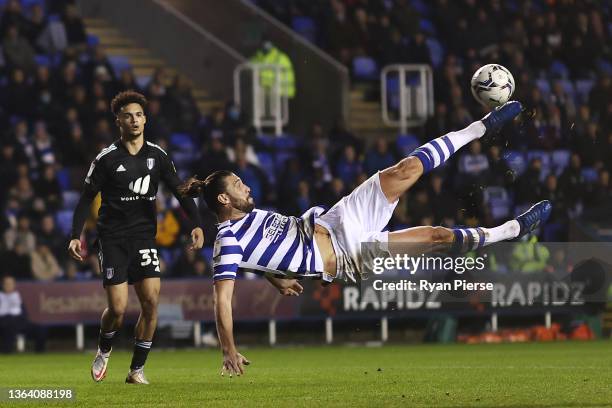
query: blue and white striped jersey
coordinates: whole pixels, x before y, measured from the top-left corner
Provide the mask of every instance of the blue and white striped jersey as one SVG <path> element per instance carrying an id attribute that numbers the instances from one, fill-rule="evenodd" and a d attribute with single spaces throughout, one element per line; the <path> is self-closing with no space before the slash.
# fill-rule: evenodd
<path id="1" fill-rule="evenodd" d="M 213 259 L 213 280 L 235 279 L 238 269 L 249 271 L 269 273 L 286 276 L 320 277 L 323 273 L 323 262 L 319 251 L 314 241 L 313 235 L 315 220 L 325 210 L 320 207 L 313 207 L 300 217 L 286 216 L 270 211 L 256 209 L 239 220 L 228 220 L 220 224 L 214 246 Z"/>

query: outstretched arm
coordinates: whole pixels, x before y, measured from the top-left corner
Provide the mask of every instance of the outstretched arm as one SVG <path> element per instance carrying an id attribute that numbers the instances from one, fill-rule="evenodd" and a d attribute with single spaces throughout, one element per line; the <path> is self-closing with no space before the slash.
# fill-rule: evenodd
<path id="1" fill-rule="evenodd" d="M 223 355 L 222 376 L 225 372 L 229 372 L 230 378 L 234 374 L 239 375 L 244 374 L 244 366 L 251 363 L 237 351 L 234 341 L 233 332 L 232 301 L 234 285 L 234 279 L 225 279 L 214 282 L 214 302 L 215 316 L 218 335 Z"/>

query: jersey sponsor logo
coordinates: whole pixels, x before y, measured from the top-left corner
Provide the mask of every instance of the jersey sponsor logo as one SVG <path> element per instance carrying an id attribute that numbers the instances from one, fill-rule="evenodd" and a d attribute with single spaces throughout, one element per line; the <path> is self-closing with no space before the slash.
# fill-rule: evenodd
<path id="1" fill-rule="evenodd" d="M 116 172 L 124 172 L 128 170 L 121 164 L 117 167 Z"/>
<path id="2" fill-rule="evenodd" d="M 113 278 L 114 274 L 114 269 L 113 267 L 109 267 L 105 269 L 106 274 L 106 278 L 109 280 Z"/>
<path id="3" fill-rule="evenodd" d="M 137 194 L 144 195 L 146 195 L 149 189 L 150 179 L 150 175 L 146 175 L 148 176 L 138 178 L 138 179 L 129 183 L 129 189 L 133 192 Z"/>
<path id="4" fill-rule="evenodd" d="M 150 170 L 152 170 L 155 164 L 155 159 L 153 158 L 147 158 L 147 168 Z"/>
<path id="5" fill-rule="evenodd" d="M 285 216 L 278 214 L 273 214 L 275 215 L 267 219 L 264 228 L 264 233 L 263 235 L 265 239 L 273 243 L 278 239 L 284 230 L 289 218 Z"/>

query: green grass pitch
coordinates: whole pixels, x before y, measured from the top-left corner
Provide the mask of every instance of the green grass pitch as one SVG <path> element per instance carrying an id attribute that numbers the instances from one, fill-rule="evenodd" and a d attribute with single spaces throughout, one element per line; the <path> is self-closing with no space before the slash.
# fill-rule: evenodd
<path id="1" fill-rule="evenodd" d="M 242 349 L 243 354 L 253 362 L 244 376 L 233 379 L 220 377 L 221 356 L 217 350 L 151 351 L 145 371 L 152 385 L 146 386 L 125 385 L 124 381 L 130 359 L 130 352 L 115 352 L 111 358 L 108 376 L 102 383 L 94 384 L 88 374 L 92 353 L 59 353 L 0 356 L 0 387 L 70 387 L 76 390 L 76 401 L 55 405 L 94 407 L 231 406 L 240 408 L 250 406 L 337 406 L 362 407 L 377 406 L 514 407 L 581 407 L 612 406 L 612 341 L 579 342 L 483 345 L 417 345 L 373 347 L 294 347 Z M 0 403 L 0 405 L 21 407 L 43 405 L 39 402 Z"/>

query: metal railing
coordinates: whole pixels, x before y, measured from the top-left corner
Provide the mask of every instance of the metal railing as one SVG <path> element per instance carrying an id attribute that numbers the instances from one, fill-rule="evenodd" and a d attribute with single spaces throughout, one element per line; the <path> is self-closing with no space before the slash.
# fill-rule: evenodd
<path id="1" fill-rule="evenodd" d="M 402 134 L 406 133 L 408 127 L 421 125 L 434 114 L 433 81 L 433 74 L 430 66 L 425 64 L 393 64 L 385 67 L 381 72 L 381 101 L 383 122 L 387 125 L 399 127 Z"/>
<path id="2" fill-rule="evenodd" d="M 249 113 L 249 121 L 254 126 L 258 133 L 262 133 L 264 128 L 273 128 L 277 136 L 282 134 L 283 129 L 289 122 L 289 116 L 288 97 L 284 94 L 282 79 L 286 74 L 286 67 L 276 64 L 241 63 L 234 70 L 234 100 L 244 113 Z M 269 86 L 262 84 L 262 75 L 263 71 L 273 71 L 274 82 Z"/>

